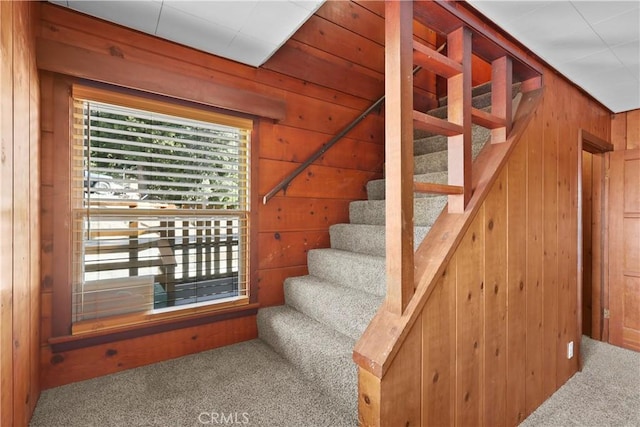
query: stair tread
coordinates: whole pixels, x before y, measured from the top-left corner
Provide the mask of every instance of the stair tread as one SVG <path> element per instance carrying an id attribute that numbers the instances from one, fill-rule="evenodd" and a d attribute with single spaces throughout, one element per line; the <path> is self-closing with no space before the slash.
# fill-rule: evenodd
<path id="1" fill-rule="evenodd" d="M 350 214 L 350 222 L 364 224 L 385 225 L 385 200 L 365 200 L 351 202 L 349 206 Z M 447 202 L 447 196 L 436 195 L 438 196 L 414 198 L 414 225 L 421 226 L 431 226 L 435 221 L 442 211 Z"/>
<path id="2" fill-rule="evenodd" d="M 304 314 L 321 323 L 331 327 L 339 332 L 356 340 L 361 336 L 383 301 L 383 297 L 332 283 L 311 275 L 294 277 L 285 279 L 285 300 L 287 304 Z"/>

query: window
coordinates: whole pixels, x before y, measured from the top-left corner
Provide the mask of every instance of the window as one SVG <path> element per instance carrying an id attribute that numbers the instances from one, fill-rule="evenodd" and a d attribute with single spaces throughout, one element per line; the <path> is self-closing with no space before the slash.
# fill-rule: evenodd
<path id="1" fill-rule="evenodd" d="M 72 135 L 72 319 L 74 323 L 114 316 L 130 316 L 248 300 L 249 155 L 250 120 L 75 86 L 73 90 L 74 105 Z"/>

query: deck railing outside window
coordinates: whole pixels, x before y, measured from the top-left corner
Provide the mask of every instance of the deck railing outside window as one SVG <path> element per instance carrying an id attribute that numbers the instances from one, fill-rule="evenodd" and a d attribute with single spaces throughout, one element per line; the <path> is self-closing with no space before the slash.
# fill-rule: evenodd
<path id="1" fill-rule="evenodd" d="M 248 155 L 250 120 L 243 126 L 215 123 L 96 101 L 74 94 L 72 195 L 73 211 L 73 322 L 111 316 L 206 304 L 247 296 L 249 183 Z"/>

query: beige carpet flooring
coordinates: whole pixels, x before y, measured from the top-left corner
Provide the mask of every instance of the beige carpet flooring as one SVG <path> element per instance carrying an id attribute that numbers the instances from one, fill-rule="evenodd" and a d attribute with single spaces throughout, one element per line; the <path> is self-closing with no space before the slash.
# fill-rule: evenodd
<path id="1" fill-rule="evenodd" d="M 259 340 L 238 344 L 44 391 L 39 401 L 31 423 L 31 427 L 144 426 L 177 426 L 227 425 L 312 427 L 357 426 L 355 414 L 345 414 L 311 384 L 304 380 L 294 368 Z M 583 342 L 584 369 L 572 378 L 520 425 L 525 427 L 548 426 L 640 427 L 640 354 L 586 338 Z"/>

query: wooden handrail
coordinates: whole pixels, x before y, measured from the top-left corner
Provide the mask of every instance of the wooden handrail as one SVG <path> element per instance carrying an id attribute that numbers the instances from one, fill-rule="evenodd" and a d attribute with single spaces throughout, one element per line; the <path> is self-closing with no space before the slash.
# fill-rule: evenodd
<path id="1" fill-rule="evenodd" d="M 368 108 L 351 122 L 341 131 L 323 145 L 300 165 L 286 177 L 277 184 L 268 192 L 263 197 L 263 204 L 265 204 L 279 192 L 279 191 L 284 190 L 285 192 L 291 182 L 310 165 L 325 153 L 348 133 L 374 110 L 380 106 L 385 101 L 385 96 L 383 95 Z"/>
<path id="2" fill-rule="evenodd" d="M 348 133 L 374 110 L 378 108 L 385 100 L 386 95 L 381 96 L 381 97 L 337 134 L 329 141 L 323 145 L 286 177 L 277 184 L 268 192 L 263 197 L 263 204 L 265 204 L 280 191 L 283 190 L 286 194 L 286 190 L 291 182 L 310 165 L 325 153 Z M 414 75 L 421 70 L 421 66 L 417 66 L 412 69 Z M 435 53 L 440 51 L 445 47 L 444 43 Z"/>

